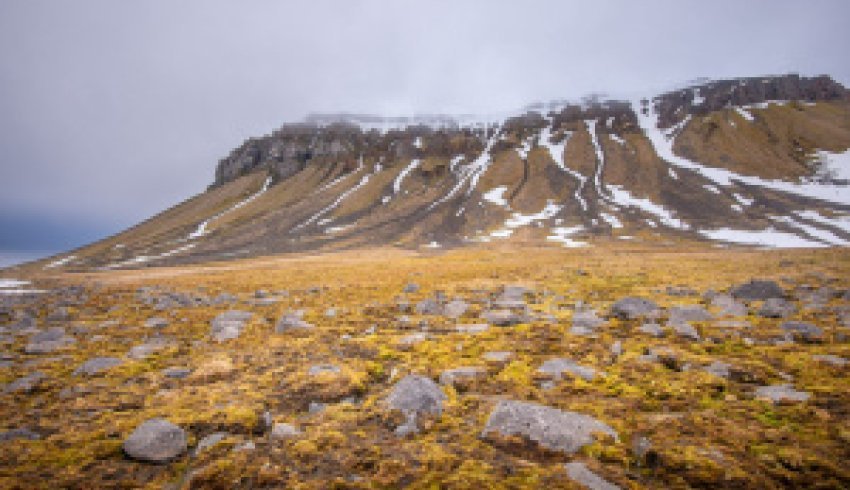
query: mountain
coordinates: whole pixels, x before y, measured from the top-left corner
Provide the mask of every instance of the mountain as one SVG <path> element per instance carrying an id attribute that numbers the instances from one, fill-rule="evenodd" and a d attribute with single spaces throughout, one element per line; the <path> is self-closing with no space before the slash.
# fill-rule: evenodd
<path id="1" fill-rule="evenodd" d="M 452 247 L 481 242 L 531 242 L 565 246 L 591 246 L 599 240 L 629 240 L 649 242 L 704 241 L 771 246 L 847 246 L 850 242 L 850 102 L 847 89 L 827 76 L 807 77 L 787 75 L 698 82 L 661 94 L 620 100 L 594 96 L 576 102 L 562 101 L 535 104 L 517 112 L 484 117 L 432 115 L 392 118 L 359 114 L 316 114 L 299 123 L 286 124 L 269 135 L 247 140 L 217 164 L 214 181 L 206 191 L 119 234 L 80 249 L 36 263 L 40 268 L 82 270 L 188 263 L 289 252 L 326 251 L 378 245 Z"/>

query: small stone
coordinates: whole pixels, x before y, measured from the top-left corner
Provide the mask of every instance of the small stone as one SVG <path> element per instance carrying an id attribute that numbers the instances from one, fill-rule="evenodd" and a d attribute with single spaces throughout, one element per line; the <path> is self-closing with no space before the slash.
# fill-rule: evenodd
<path id="1" fill-rule="evenodd" d="M 330 364 L 318 364 L 310 367 L 308 371 L 308 375 L 313 376 L 325 375 L 330 374 L 336 374 L 340 373 L 340 367 Z"/>
<path id="2" fill-rule="evenodd" d="M 169 321 L 162 317 L 151 317 L 146 320 L 144 326 L 148 328 L 163 328 L 169 326 Z"/>
<path id="3" fill-rule="evenodd" d="M 163 370 L 162 373 L 165 377 L 173 379 L 181 379 L 185 378 L 191 374 L 192 370 L 184 367 L 170 367 Z"/>
<path id="4" fill-rule="evenodd" d="M 705 371 L 713 375 L 724 378 L 729 378 L 731 365 L 723 362 L 718 361 L 714 361 L 709 365 L 704 368 Z"/>
<path id="5" fill-rule="evenodd" d="M 233 449 L 234 452 L 251 451 L 255 450 L 256 446 L 254 442 L 252 441 L 247 441 L 235 446 Z"/>
<path id="6" fill-rule="evenodd" d="M 664 331 L 660 325 L 656 323 L 645 323 L 638 328 L 639 331 L 646 334 L 656 337 L 661 337 L 664 335 Z"/>
<path id="7" fill-rule="evenodd" d="M 623 351 L 623 348 L 622 343 L 619 339 L 612 344 L 612 345 L 610 350 L 613 357 L 617 358 L 622 355 Z"/>
<path id="8" fill-rule="evenodd" d="M 573 329 L 594 329 L 604 324 L 604 320 L 598 317 L 596 313 L 592 310 L 581 310 L 574 313 L 572 317 L 572 323 L 571 325 Z"/>
<path id="9" fill-rule="evenodd" d="M 296 437 L 301 435 L 302 431 L 291 425 L 286 423 L 275 423 L 271 431 L 271 438 L 276 439 L 284 439 Z"/>
<path id="10" fill-rule="evenodd" d="M 428 334 L 421 332 L 417 332 L 405 336 L 400 339 L 398 343 L 400 347 L 410 347 L 426 340 L 429 338 Z"/>
<path id="11" fill-rule="evenodd" d="M 27 428 L 16 428 L 0 432 L 0 442 L 4 442 L 16 440 L 20 439 L 31 440 L 37 440 L 41 438 L 40 434 L 37 433 Z"/>
<path id="12" fill-rule="evenodd" d="M 216 432 L 206 436 L 199 441 L 194 451 L 195 455 L 199 454 L 205 450 L 215 446 L 228 436 L 229 434 L 225 432 Z"/>
<path id="13" fill-rule="evenodd" d="M 505 363 L 513 357 L 513 352 L 507 351 L 492 351 L 490 352 L 485 352 L 482 356 L 486 361 L 498 363 Z"/>
<path id="14" fill-rule="evenodd" d="M 565 464 L 565 468 L 570 479 L 591 490 L 620 490 L 620 487 L 605 480 L 593 472 L 583 463 L 575 461 Z"/>
<path id="15" fill-rule="evenodd" d="M 844 358 L 838 356 L 832 355 L 815 355 L 811 357 L 817 361 L 826 363 L 835 366 L 842 367 L 848 364 L 848 360 Z"/>
<path id="16" fill-rule="evenodd" d="M 315 414 L 323 412 L 326 408 L 326 404 L 321 402 L 319 402 L 311 401 L 308 406 L 308 413 L 313 414 Z"/>
<path id="17" fill-rule="evenodd" d="M 418 284 L 414 283 L 409 283 L 404 287 L 403 292 L 406 293 L 415 293 L 419 291 L 420 290 L 420 286 Z"/>
<path id="18" fill-rule="evenodd" d="M 92 376 L 115 367 L 124 363 L 121 359 L 110 357 L 99 357 L 90 359 L 77 368 L 73 373 L 75 376 L 84 375 Z"/>
<path id="19" fill-rule="evenodd" d="M 253 314 L 246 311 L 234 310 L 230 310 L 216 316 L 211 322 L 211 335 L 214 340 L 218 342 L 234 339 L 239 337 L 244 327 L 246 322 L 250 320 Z"/>
<path id="20" fill-rule="evenodd" d="M 466 366 L 457 368 L 446 370 L 441 373 L 439 380 L 441 385 L 450 385 L 461 384 L 472 381 L 478 378 L 486 376 L 487 372 L 486 368 L 475 366 Z"/>
<path id="21" fill-rule="evenodd" d="M 187 438 L 184 430 L 168 421 L 160 418 L 152 418 L 139 425 L 123 444 L 123 450 L 130 457 L 137 460 L 155 463 L 164 463 L 172 460 L 186 451 L 187 447 Z"/>
<path id="22" fill-rule="evenodd" d="M 486 332 L 489 328 L 489 324 L 485 323 L 478 324 L 462 324 L 456 326 L 456 331 L 461 333 L 474 334 Z"/>
<path id="23" fill-rule="evenodd" d="M 557 380 L 562 379 L 563 372 L 574 376 L 579 377 L 587 381 L 592 381 L 598 374 L 594 368 L 580 365 L 569 359 L 557 358 L 545 361 L 538 370 L 538 372 L 552 377 Z"/>
<path id="24" fill-rule="evenodd" d="M 693 326 L 688 323 L 676 323 L 672 327 L 676 334 L 687 339 L 695 341 L 700 341 L 701 337 L 698 331 Z"/>
<path id="25" fill-rule="evenodd" d="M 525 316 L 514 312 L 510 310 L 489 310 L 482 314 L 483 318 L 490 323 L 497 326 L 503 327 L 515 325 L 527 322 L 528 320 Z"/>

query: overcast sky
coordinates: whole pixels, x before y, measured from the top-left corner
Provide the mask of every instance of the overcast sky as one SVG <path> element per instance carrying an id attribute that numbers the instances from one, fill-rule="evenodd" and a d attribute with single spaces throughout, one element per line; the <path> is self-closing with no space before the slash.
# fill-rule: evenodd
<path id="1" fill-rule="evenodd" d="M 534 101 L 578 97 L 593 92 L 613 93 L 651 91 L 699 77 L 719 78 L 781 73 L 829 74 L 849 86 L 850 1 L 704 1 L 518 1 L 356 1 L 234 1 L 2 0 L 0 7 L 0 251 L 36 251 L 68 248 L 118 231 L 203 190 L 212 180 L 215 162 L 245 138 L 267 133 L 284 122 L 298 120 L 308 113 L 350 111 L 390 114 L 426 112 L 490 112 L 512 109 Z"/>

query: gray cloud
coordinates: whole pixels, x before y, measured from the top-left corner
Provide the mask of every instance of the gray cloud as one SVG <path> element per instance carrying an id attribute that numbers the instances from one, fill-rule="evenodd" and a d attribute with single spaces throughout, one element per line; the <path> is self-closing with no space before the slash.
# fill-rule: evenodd
<path id="1" fill-rule="evenodd" d="M 0 7 L 0 214 L 45 217 L 45 222 L 98 223 L 104 233 L 114 232 L 201 191 L 211 180 L 215 162 L 246 137 L 262 134 L 314 111 L 350 111 L 401 114 L 420 112 L 493 112 L 553 98 L 576 98 L 590 92 L 622 93 L 653 90 L 702 76 L 717 78 L 790 72 L 809 74 L 830 73 L 843 83 L 850 83 L 850 65 L 846 60 L 850 3 L 843 1 L 624 1 L 620 2 L 468 1 L 147 1 L 143 2 L 7 0 Z"/>

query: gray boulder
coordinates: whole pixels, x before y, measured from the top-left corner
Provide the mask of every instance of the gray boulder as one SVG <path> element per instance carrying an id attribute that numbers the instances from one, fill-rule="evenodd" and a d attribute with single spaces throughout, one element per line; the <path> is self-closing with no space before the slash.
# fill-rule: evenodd
<path id="1" fill-rule="evenodd" d="M 566 471 L 569 478 L 582 486 L 591 490 L 619 490 L 619 487 L 605 480 L 593 472 L 583 463 L 575 461 L 565 464 Z"/>
<path id="2" fill-rule="evenodd" d="M 37 371 L 14 380 L 3 389 L 7 393 L 30 393 L 37 389 L 41 382 L 46 379 L 46 374 Z"/>
<path id="3" fill-rule="evenodd" d="M 766 399 L 774 403 L 797 402 L 804 402 L 810 397 L 809 393 L 796 390 L 789 384 L 777 384 L 779 385 L 760 386 L 755 391 L 755 397 L 758 398 Z"/>
<path id="4" fill-rule="evenodd" d="M 676 323 L 672 325 L 673 330 L 678 336 L 694 341 L 700 341 L 701 337 L 698 331 L 693 326 L 686 322 Z"/>
<path id="5" fill-rule="evenodd" d="M 115 367 L 124 363 L 121 359 L 110 357 L 99 357 L 90 359 L 78 367 L 73 373 L 75 376 L 84 375 L 92 376 Z"/>
<path id="6" fill-rule="evenodd" d="M 126 356 L 132 359 L 139 360 L 144 359 L 160 351 L 165 349 L 171 345 L 167 339 L 155 338 L 143 344 L 138 345 L 131 348 Z"/>
<path id="7" fill-rule="evenodd" d="M 194 452 L 195 455 L 199 454 L 204 451 L 218 444 L 230 434 L 226 432 L 216 432 L 206 436 L 199 441 L 196 446 Z"/>
<path id="8" fill-rule="evenodd" d="M 340 373 L 340 369 L 338 366 L 330 364 L 320 364 L 311 366 L 308 370 L 308 375 L 313 376 L 317 376 L 327 374 L 336 374 Z"/>
<path id="9" fill-rule="evenodd" d="M 465 301 L 459 300 L 453 300 L 445 305 L 443 309 L 443 314 L 448 317 L 454 319 L 461 317 L 464 313 L 468 310 L 469 306 Z"/>
<path id="10" fill-rule="evenodd" d="M 781 298 L 768 298 L 763 304 L 758 313 L 759 316 L 767 318 L 785 318 L 793 315 L 796 311 L 796 307 L 791 303 Z"/>
<path id="11" fill-rule="evenodd" d="M 239 337 L 246 324 L 251 318 L 253 314 L 251 312 L 236 310 L 230 310 L 217 315 L 211 322 L 211 335 L 214 340 L 218 342 L 234 339 Z"/>
<path id="12" fill-rule="evenodd" d="M 414 283 L 409 283 L 404 287 L 403 292 L 406 293 L 414 293 L 418 292 L 420 288 L 418 284 Z"/>
<path id="13" fill-rule="evenodd" d="M 646 323 L 637 328 L 640 332 L 656 337 L 661 337 L 664 335 L 664 331 L 660 325 L 656 323 Z"/>
<path id="14" fill-rule="evenodd" d="M 191 369 L 183 367 L 170 367 L 163 370 L 162 373 L 166 378 L 175 379 L 182 379 L 187 377 L 192 371 Z"/>
<path id="15" fill-rule="evenodd" d="M 30 337 L 29 342 L 24 349 L 25 353 L 30 354 L 40 354 L 52 352 L 77 342 L 74 338 L 65 334 L 64 328 L 60 327 L 53 327 L 44 331 L 36 333 Z"/>
<path id="16" fill-rule="evenodd" d="M 169 326 L 169 321 L 162 317 L 152 317 L 145 320 L 144 326 L 148 328 L 163 328 Z"/>
<path id="17" fill-rule="evenodd" d="M 781 326 L 783 330 L 795 338 L 807 342 L 818 342 L 823 340 L 823 331 L 818 327 L 809 323 L 793 321 L 783 322 Z"/>
<path id="18" fill-rule="evenodd" d="M 289 331 L 309 330 L 314 328 L 314 325 L 303 320 L 303 311 L 296 311 L 294 312 L 287 312 L 280 317 L 276 325 L 275 330 L 276 333 L 283 333 Z"/>
<path id="19" fill-rule="evenodd" d="M 447 398 L 438 385 L 428 377 L 417 375 L 408 375 L 396 384 L 384 401 L 385 405 L 391 410 L 397 410 L 402 412 L 406 419 L 405 423 L 396 428 L 396 434 L 400 436 L 418 432 L 417 417 L 421 414 L 429 414 L 439 416 L 442 412 L 443 403 Z"/>
<path id="20" fill-rule="evenodd" d="M 469 334 L 476 334 L 486 332 L 489 328 L 489 324 L 485 323 L 478 324 L 464 324 L 455 326 L 457 332 Z"/>
<path id="21" fill-rule="evenodd" d="M 485 352 L 482 356 L 485 360 L 489 362 L 500 363 L 505 363 L 513 357 L 513 352 L 507 351 L 493 351 L 489 352 Z"/>
<path id="22" fill-rule="evenodd" d="M 730 295 L 737 299 L 741 299 L 749 301 L 754 300 L 766 300 L 772 298 L 780 298 L 784 297 L 784 291 L 775 281 L 769 280 L 756 280 L 754 279 L 746 283 L 733 287 L 730 291 Z"/>
<path id="23" fill-rule="evenodd" d="M 832 355 L 815 355 L 811 357 L 817 361 L 826 363 L 834 366 L 841 367 L 848 365 L 848 360 L 844 358 L 838 356 Z"/>
<path id="24" fill-rule="evenodd" d="M 684 306 L 674 306 L 668 310 L 668 323 L 672 325 L 680 323 L 695 321 L 699 322 L 704 321 L 708 321 L 713 319 L 713 315 L 701 306 L 695 305 L 688 305 Z"/>
<path id="25" fill-rule="evenodd" d="M 594 368 L 580 365 L 569 359 L 557 358 L 545 361 L 538 370 L 539 373 L 550 376 L 559 381 L 565 373 L 581 378 L 587 381 L 592 381 L 598 374 Z"/>
<path id="26" fill-rule="evenodd" d="M 295 427 L 289 424 L 285 423 L 275 423 L 273 426 L 270 434 L 272 439 L 284 439 L 296 437 L 302 434 L 302 431 Z"/>
<path id="27" fill-rule="evenodd" d="M 604 323 L 604 320 L 598 316 L 595 311 L 587 309 L 589 310 L 578 310 L 573 314 L 571 326 L 572 329 L 594 329 L 600 326 Z"/>
<path id="28" fill-rule="evenodd" d="M 723 362 L 715 361 L 703 368 L 705 371 L 715 376 L 725 378 L 729 378 L 731 373 L 730 372 L 731 365 Z"/>
<path id="29" fill-rule="evenodd" d="M 160 418 L 152 418 L 139 425 L 123 444 L 123 450 L 130 457 L 137 460 L 155 463 L 167 463 L 187 451 L 187 438 L 184 430 L 168 421 Z"/>
<path id="30" fill-rule="evenodd" d="M 627 320 L 636 319 L 644 317 L 652 318 L 657 316 L 659 312 L 659 308 L 656 303 L 644 298 L 636 297 L 627 297 L 617 301 L 611 306 L 610 315 L 621 320 Z"/>
<path id="31" fill-rule="evenodd" d="M 515 325 L 527 322 L 528 318 L 524 315 L 510 310 L 502 309 L 504 310 L 488 310 L 482 314 L 482 318 L 494 325 L 503 327 Z"/>
<path id="32" fill-rule="evenodd" d="M 592 417 L 575 412 L 563 411 L 550 407 L 533 403 L 507 400 L 499 402 L 490 415 L 481 436 L 485 439 L 492 439 L 496 436 L 521 436 L 536 443 L 545 448 L 571 455 L 586 445 L 594 443 L 594 433 L 604 433 L 617 439 L 617 433 L 608 425 Z"/>
<path id="33" fill-rule="evenodd" d="M 37 433 L 29 429 L 24 427 L 25 428 L 17 428 L 4 431 L 0 431 L 0 442 L 4 442 L 22 439 L 27 440 L 37 440 L 41 438 L 40 434 Z"/>
<path id="34" fill-rule="evenodd" d="M 415 307 L 415 313 L 422 315 L 440 315 L 442 312 L 442 308 L 440 304 L 435 300 L 431 298 L 427 298 L 417 303 Z"/>
<path id="35" fill-rule="evenodd" d="M 733 317 L 746 316 L 748 312 L 747 306 L 738 301 L 730 295 L 726 294 L 717 294 L 711 298 L 711 305 L 719 309 L 720 316 L 729 316 Z"/>

